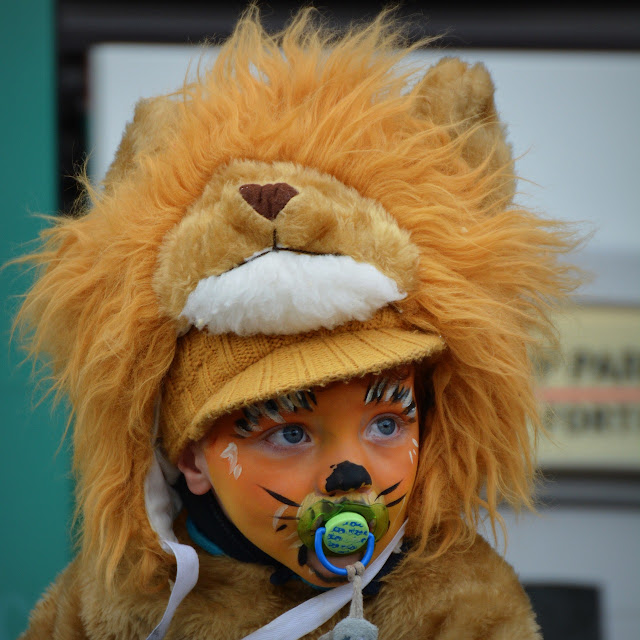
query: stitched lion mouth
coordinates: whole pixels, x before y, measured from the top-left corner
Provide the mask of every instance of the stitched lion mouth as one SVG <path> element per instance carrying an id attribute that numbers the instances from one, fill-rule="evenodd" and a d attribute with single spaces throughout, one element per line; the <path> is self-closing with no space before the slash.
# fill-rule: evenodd
<path id="1" fill-rule="evenodd" d="M 228 270 L 230 271 L 234 269 L 242 268 L 246 264 L 258 259 L 270 253 L 287 252 L 303 255 L 333 255 L 338 256 L 343 254 L 329 254 L 293 248 L 280 245 L 277 243 L 274 230 L 274 241 L 273 246 L 265 248 L 256 252 L 247 258 L 240 264 Z"/>
<path id="2" fill-rule="evenodd" d="M 206 328 L 212 335 L 232 332 L 240 335 L 269 334 L 287 335 L 326 328 L 330 330 L 350 320 L 366 321 L 370 319 L 378 309 L 407 297 L 399 289 L 397 283 L 369 263 L 359 262 L 347 255 L 315 254 L 271 249 L 259 254 L 255 254 L 238 268 L 202 279 L 188 297 L 181 316 L 198 329 Z"/>

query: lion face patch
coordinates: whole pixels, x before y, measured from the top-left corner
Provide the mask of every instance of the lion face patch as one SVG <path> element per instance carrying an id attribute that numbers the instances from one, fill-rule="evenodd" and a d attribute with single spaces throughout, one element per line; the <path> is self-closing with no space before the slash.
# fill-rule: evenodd
<path id="1" fill-rule="evenodd" d="M 419 255 L 409 236 L 381 206 L 330 176 L 290 163 L 269 164 L 251 161 L 234 161 L 215 175 L 181 222 L 167 235 L 159 252 L 159 263 L 154 282 L 164 312 L 176 321 L 181 333 L 194 326 L 214 334 L 232 332 L 240 335 L 265 334 L 292 334 L 324 328 L 331 329 L 350 320 L 366 321 L 380 308 L 403 299 L 413 288 Z"/>

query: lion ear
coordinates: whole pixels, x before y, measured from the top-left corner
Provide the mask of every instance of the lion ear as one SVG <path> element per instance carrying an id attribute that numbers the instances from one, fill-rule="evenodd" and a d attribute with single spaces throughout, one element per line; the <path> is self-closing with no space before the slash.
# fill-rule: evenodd
<path id="1" fill-rule="evenodd" d="M 479 63 L 472 66 L 456 58 L 444 58 L 428 70 L 414 90 L 416 98 L 414 115 L 436 125 L 446 127 L 453 137 L 464 137 L 462 152 L 463 158 L 472 169 L 482 167 L 482 174 L 496 178 L 486 199 L 486 204 L 490 207 L 498 203 L 504 207 L 510 202 L 515 191 L 515 180 L 513 162 L 510 145 L 506 142 L 505 127 L 499 120 L 494 101 L 494 86 L 490 75 L 485 66 Z"/>
<path id="2" fill-rule="evenodd" d="M 169 96 L 162 96 L 156 98 L 140 100 L 136 105 L 133 120 L 127 124 L 124 134 L 112 163 L 109 168 L 103 181 L 104 187 L 108 189 L 117 184 L 139 165 L 142 158 L 157 153 L 168 145 L 171 138 L 175 133 L 179 121 L 180 111 L 183 106 L 181 102 Z"/>

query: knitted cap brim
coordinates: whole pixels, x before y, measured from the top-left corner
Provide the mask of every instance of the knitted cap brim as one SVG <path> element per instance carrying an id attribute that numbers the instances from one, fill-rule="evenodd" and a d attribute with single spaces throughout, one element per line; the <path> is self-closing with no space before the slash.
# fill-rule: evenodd
<path id="1" fill-rule="evenodd" d="M 319 334 L 304 340 L 303 344 L 295 343 L 277 348 L 258 361 L 250 365 L 213 392 L 197 412 L 169 453 L 170 458 L 175 460 L 189 441 L 197 441 L 205 436 L 216 419 L 245 405 L 263 401 L 292 391 L 327 385 L 332 382 L 349 379 L 383 371 L 394 367 L 419 361 L 437 354 L 444 349 L 445 343 L 439 335 L 393 327 L 380 327 L 347 332 Z"/>

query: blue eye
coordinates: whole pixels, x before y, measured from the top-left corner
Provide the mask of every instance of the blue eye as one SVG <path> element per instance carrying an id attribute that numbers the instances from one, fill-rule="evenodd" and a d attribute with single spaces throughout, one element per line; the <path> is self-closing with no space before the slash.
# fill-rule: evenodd
<path id="1" fill-rule="evenodd" d="M 282 436 L 285 440 L 291 444 L 296 444 L 302 441 L 304 437 L 304 430 L 298 425 L 286 425 L 282 430 Z"/>
<path id="2" fill-rule="evenodd" d="M 278 447 L 284 448 L 306 443 L 312 440 L 303 426 L 295 424 L 288 424 L 270 431 L 265 438 L 267 442 Z"/>
<path id="3" fill-rule="evenodd" d="M 374 417 L 367 426 L 364 433 L 364 437 L 368 440 L 382 444 L 398 444 L 406 433 L 405 424 L 402 418 L 393 414 L 386 414 Z"/>
<path id="4" fill-rule="evenodd" d="M 395 419 L 389 416 L 385 416 L 377 419 L 373 422 L 373 426 L 376 428 L 379 433 L 385 436 L 389 436 L 393 435 L 396 431 L 398 427 L 397 423 Z"/>

